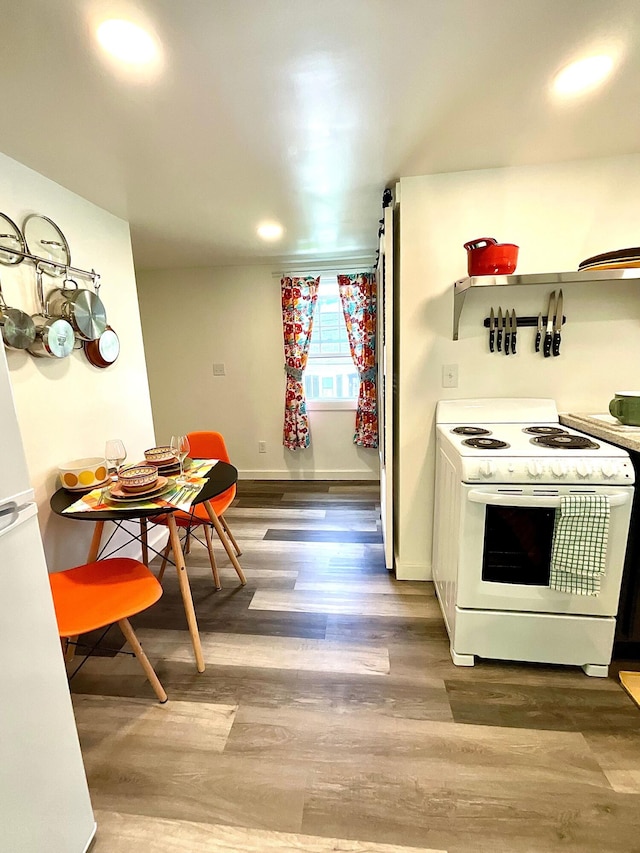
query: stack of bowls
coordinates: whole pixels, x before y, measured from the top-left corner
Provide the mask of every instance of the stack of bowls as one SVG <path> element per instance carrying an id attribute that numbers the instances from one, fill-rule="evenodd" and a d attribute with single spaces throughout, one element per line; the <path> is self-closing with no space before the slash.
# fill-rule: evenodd
<path id="1" fill-rule="evenodd" d="M 158 476 L 158 470 L 156 466 L 152 465 L 137 465 L 128 467 L 121 469 L 118 473 L 118 481 L 121 488 L 126 492 L 134 493 L 150 491 L 157 484 Z"/>

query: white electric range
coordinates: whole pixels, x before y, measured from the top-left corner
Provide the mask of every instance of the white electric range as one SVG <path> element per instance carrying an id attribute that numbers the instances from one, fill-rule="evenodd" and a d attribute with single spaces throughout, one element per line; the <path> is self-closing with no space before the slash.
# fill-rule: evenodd
<path id="1" fill-rule="evenodd" d="M 606 676 L 611 655 L 633 494 L 634 472 L 627 451 L 560 425 L 554 400 L 517 398 L 440 401 L 436 410 L 437 450 L 434 524 L 433 576 L 436 590 L 450 638 L 452 659 L 458 665 L 473 665 L 476 657 L 580 665 L 589 675 Z M 569 594 L 549 588 L 549 579 L 555 512 L 565 494 L 597 494 L 609 497 L 610 513 L 605 571 L 598 596 Z"/>

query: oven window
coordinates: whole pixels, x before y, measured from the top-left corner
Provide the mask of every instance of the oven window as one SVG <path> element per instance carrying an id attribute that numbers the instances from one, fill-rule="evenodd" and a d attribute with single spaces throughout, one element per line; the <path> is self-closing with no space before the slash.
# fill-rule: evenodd
<path id="1" fill-rule="evenodd" d="M 550 578 L 550 566 L 555 510 L 546 508 L 508 507 L 487 505 L 486 512 L 482 575 L 482 581 L 516 584 L 548 586 Z"/>

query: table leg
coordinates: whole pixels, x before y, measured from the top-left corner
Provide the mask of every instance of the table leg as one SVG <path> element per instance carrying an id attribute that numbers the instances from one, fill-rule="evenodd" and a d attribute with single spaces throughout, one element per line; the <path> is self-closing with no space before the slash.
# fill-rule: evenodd
<path id="1" fill-rule="evenodd" d="M 183 554 L 179 539 L 178 530 L 173 513 L 169 513 L 167 520 L 176 569 L 192 643 L 198 672 L 203 672 L 205 667 L 194 607 Z"/>
<path id="2" fill-rule="evenodd" d="M 140 521 L 141 541 L 142 551 L 142 561 L 148 568 L 148 537 L 147 518 L 141 518 Z"/>
<path id="3" fill-rule="evenodd" d="M 231 562 L 239 577 L 242 585 L 246 585 L 246 578 L 234 552 L 225 534 L 222 526 L 209 500 L 204 502 L 204 506 L 215 529 L 219 538 L 223 545 Z"/>
<path id="4" fill-rule="evenodd" d="M 105 522 L 103 521 L 96 521 L 93 535 L 87 558 L 87 563 L 91 563 L 96 561 L 99 552 L 102 535 Z"/>

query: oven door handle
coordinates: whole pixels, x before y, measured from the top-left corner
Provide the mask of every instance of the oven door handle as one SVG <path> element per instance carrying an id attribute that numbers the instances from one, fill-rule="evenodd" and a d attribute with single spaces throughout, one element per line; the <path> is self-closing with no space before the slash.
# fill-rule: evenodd
<path id="1" fill-rule="evenodd" d="M 488 492 L 484 492 L 472 489 L 468 494 L 468 498 L 471 502 L 488 505 L 523 507 L 560 508 L 562 496 L 528 495 Z M 605 495 L 609 498 L 610 506 L 615 507 L 625 505 L 630 499 L 632 495 L 625 493 L 615 493 Z"/>

